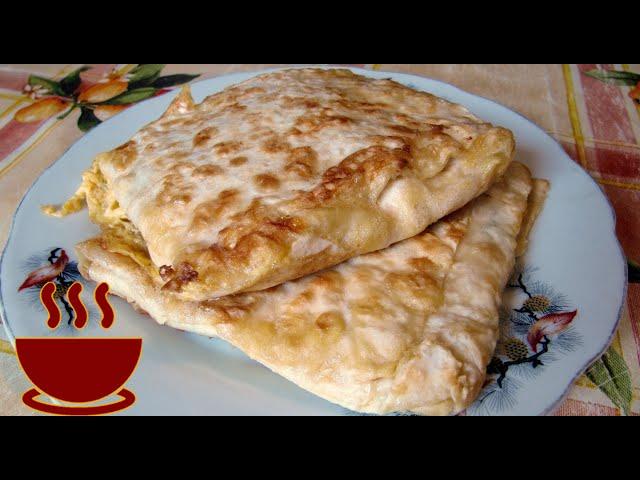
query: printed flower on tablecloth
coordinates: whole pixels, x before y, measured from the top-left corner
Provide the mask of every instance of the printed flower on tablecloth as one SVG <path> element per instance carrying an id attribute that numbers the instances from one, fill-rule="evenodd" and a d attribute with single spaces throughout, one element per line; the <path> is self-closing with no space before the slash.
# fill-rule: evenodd
<path id="1" fill-rule="evenodd" d="M 640 104 L 640 74 L 628 71 L 606 70 L 601 70 L 596 69 L 585 72 L 586 75 L 601 81 L 612 85 L 633 87 L 628 93 L 629 97 L 633 99 L 634 102 Z"/>
<path id="2" fill-rule="evenodd" d="M 634 88 L 629 92 L 629 96 L 637 103 L 640 103 L 640 82 L 638 82 Z"/>
<path id="3" fill-rule="evenodd" d="M 640 105 L 640 74 L 628 71 L 606 70 L 599 70 L 595 69 L 584 73 L 586 75 L 611 85 L 634 87 L 629 90 L 628 95 L 636 104 Z M 630 283 L 640 283 L 640 264 L 632 259 L 628 257 L 628 279 Z"/>
<path id="4" fill-rule="evenodd" d="M 30 74 L 27 84 L 23 87 L 23 94 L 33 100 L 33 103 L 17 111 L 14 116 L 15 120 L 23 123 L 38 122 L 59 114 L 58 119 L 63 119 L 78 107 L 81 112 L 76 125 L 83 131 L 87 131 L 135 103 L 168 92 L 170 87 L 186 83 L 199 76 L 188 74 L 160 75 L 165 64 L 136 64 L 113 68 L 95 83 L 87 85 L 82 79 L 81 74 L 92 67 L 84 66 L 77 69 L 58 81 Z"/>
<path id="5" fill-rule="evenodd" d="M 38 99 L 47 94 L 49 90 L 40 85 L 33 86 L 29 84 L 26 84 L 21 92 L 26 96 L 34 100 Z"/>

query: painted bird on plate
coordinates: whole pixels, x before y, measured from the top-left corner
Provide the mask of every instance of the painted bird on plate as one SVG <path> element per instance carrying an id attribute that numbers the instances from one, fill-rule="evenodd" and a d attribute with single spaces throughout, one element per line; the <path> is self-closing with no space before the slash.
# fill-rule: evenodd
<path id="1" fill-rule="evenodd" d="M 35 286 L 39 286 L 53 280 L 63 272 L 69 261 L 69 258 L 64 249 L 56 248 L 50 252 L 50 255 L 48 259 L 50 263 L 31 272 L 17 290 L 20 291 Z"/>
<path id="2" fill-rule="evenodd" d="M 545 336 L 556 335 L 566 330 L 573 320 L 577 313 L 577 309 L 573 311 L 556 313 L 543 316 L 534 323 L 530 329 L 527 336 L 527 340 L 533 351 L 537 353 L 538 345 Z"/>

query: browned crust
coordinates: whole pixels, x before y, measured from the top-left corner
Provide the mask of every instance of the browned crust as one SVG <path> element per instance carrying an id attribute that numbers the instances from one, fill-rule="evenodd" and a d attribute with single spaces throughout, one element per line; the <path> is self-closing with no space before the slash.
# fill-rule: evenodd
<path id="1" fill-rule="evenodd" d="M 131 198 L 121 204 L 127 212 L 138 212 L 130 219 L 144 238 L 157 270 L 163 265 L 175 267 L 164 271 L 166 288 L 190 299 L 204 299 L 236 292 L 264 289 L 409 237 L 486 190 L 504 171 L 513 157 L 514 141 L 510 131 L 481 122 L 464 108 L 388 80 L 372 80 L 344 70 L 302 69 L 269 73 L 219 92 L 196 106 L 187 90 L 181 92 L 162 118 L 146 127 L 125 145 L 95 159 L 110 188 L 118 198 Z M 334 159 L 335 139 L 354 151 Z M 135 194 L 130 194 L 140 176 L 153 184 Z M 178 275 L 178 265 L 189 265 L 196 275 Z M 281 94 L 279 86 L 294 86 L 298 94 Z M 398 201 L 384 201 L 393 188 Z M 291 220 L 297 224 L 295 230 L 286 226 Z"/>
<path id="2" fill-rule="evenodd" d="M 316 394 L 355 410 L 380 413 L 407 411 L 424 414 L 446 414 L 458 412 L 472 402 L 481 388 L 497 337 L 498 299 L 513 266 L 518 234 L 524 228 L 523 217 L 534 201 L 527 200 L 532 183 L 529 171 L 521 164 L 513 164 L 508 174 L 485 195 L 416 236 L 383 250 L 358 257 L 334 267 L 267 290 L 238 294 L 201 302 L 190 302 L 158 290 L 151 278 L 131 258 L 106 251 L 98 241 L 90 240 L 78 245 L 81 273 L 92 280 L 109 282 L 113 291 L 146 311 L 160 323 L 210 336 L 216 335 L 239 347 L 251 357 Z"/>

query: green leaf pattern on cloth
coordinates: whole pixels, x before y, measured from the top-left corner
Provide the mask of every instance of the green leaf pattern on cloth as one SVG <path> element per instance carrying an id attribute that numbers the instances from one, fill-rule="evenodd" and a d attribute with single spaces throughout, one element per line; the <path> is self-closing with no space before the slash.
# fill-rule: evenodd
<path id="1" fill-rule="evenodd" d="M 198 74 L 190 75 L 192 74 L 174 74 L 160 77 L 155 80 L 152 84 L 153 87 L 158 88 L 165 88 L 174 86 L 186 83 L 198 77 Z"/>
<path id="2" fill-rule="evenodd" d="M 80 74 L 85 71 L 91 67 L 84 66 L 75 70 L 63 78 L 59 83 L 61 89 L 68 95 L 73 95 L 73 94 L 79 86 L 81 82 Z"/>
<path id="3" fill-rule="evenodd" d="M 591 77 L 610 84 L 621 86 L 633 86 L 640 82 L 640 74 L 624 71 L 602 70 L 591 70 L 584 73 Z"/>
<path id="4" fill-rule="evenodd" d="M 152 96 L 156 93 L 157 89 L 150 87 L 145 87 L 126 91 L 120 95 L 102 103 L 112 105 L 123 105 L 128 104 L 135 103 L 148 98 Z"/>
<path id="5" fill-rule="evenodd" d="M 82 106 L 81 110 L 81 114 L 77 122 L 78 127 L 81 131 L 86 132 L 100 123 L 100 120 L 96 117 L 91 109 Z"/>
<path id="6" fill-rule="evenodd" d="M 640 283 L 640 265 L 631 260 L 628 260 L 628 279 L 629 283 Z"/>
<path id="7" fill-rule="evenodd" d="M 589 380 L 593 383 L 611 400 L 613 404 L 622 409 L 625 415 L 629 415 L 631 410 L 632 394 L 632 383 L 629 369 L 623 358 L 612 345 L 605 354 L 590 367 L 585 374 Z"/>
<path id="8" fill-rule="evenodd" d="M 64 92 L 58 82 L 42 77 L 35 75 L 30 75 L 28 80 L 28 84 L 32 86 L 40 86 L 45 88 L 49 92 L 53 94 L 60 95 L 64 95 Z"/>

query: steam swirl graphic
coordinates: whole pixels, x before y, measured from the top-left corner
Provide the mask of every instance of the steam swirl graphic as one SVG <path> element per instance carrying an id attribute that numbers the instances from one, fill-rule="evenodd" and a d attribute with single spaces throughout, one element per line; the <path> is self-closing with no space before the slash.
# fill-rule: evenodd
<path id="1" fill-rule="evenodd" d="M 80 295 L 84 287 L 79 282 L 75 282 L 68 288 L 67 297 L 75 313 L 74 327 L 78 329 L 84 328 L 88 319 L 88 312 L 85 306 L 80 299 Z"/>
<path id="2" fill-rule="evenodd" d="M 40 292 L 40 300 L 44 307 L 48 313 L 47 326 L 52 330 L 57 328 L 61 320 L 61 312 L 53 296 L 56 291 L 56 285 L 52 282 L 47 282 L 42 288 Z"/>
<path id="3" fill-rule="evenodd" d="M 97 304 L 102 314 L 101 325 L 103 328 L 107 329 L 111 327 L 114 321 L 115 315 L 114 309 L 110 304 L 108 300 L 107 295 L 109 291 L 109 287 L 107 283 L 103 282 L 96 287 L 94 293 L 94 297 Z"/>
<path id="4" fill-rule="evenodd" d="M 47 282 L 42 288 L 40 292 L 40 301 L 48 313 L 47 325 L 51 330 L 55 329 L 59 326 L 61 319 L 61 312 L 55 300 L 56 286 L 54 282 Z M 82 284 L 78 282 L 74 282 L 69 288 L 66 295 L 67 299 L 75 314 L 75 319 L 73 324 L 76 329 L 81 329 L 85 327 L 88 321 L 88 311 L 80 296 L 83 290 Z M 101 312 L 102 316 L 100 324 L 104 329 L 108 329 L 113 325 L 115 317 L 115 312 L 107 297 L 109 290 L 108 284 L 103 282 L 96 286 L 94 293 L 94 298 L 97 305 Z"/>

